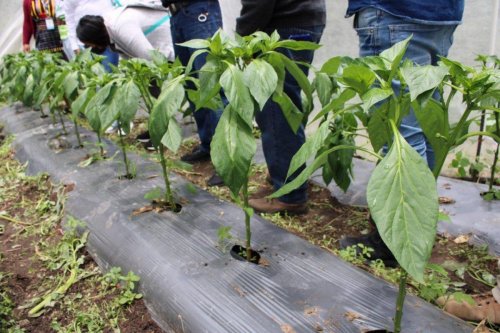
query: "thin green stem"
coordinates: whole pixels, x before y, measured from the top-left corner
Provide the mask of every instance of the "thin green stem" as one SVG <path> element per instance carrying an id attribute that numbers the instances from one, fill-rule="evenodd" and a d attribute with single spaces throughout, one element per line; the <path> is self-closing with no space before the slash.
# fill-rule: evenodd
<path id="1" fill-rule="evenodd" d="M 406 296 L 406 285 L 408 274 L 405 270 L 401 270 L 401 272 L 399 284 L 399 288 L 396 306 L 396 313 L 394 323 L 394 333 L 400 333 L 401 331 L 401 323 L 403 312 L 404 300 Z"/>
<path id="2" fill-rule="evenodd" d="M 126 173 L 125 176 L 127 177 L 131 176 L 129 169 L 129 164 L 127 156 L 126 147 L 123 138 L 122 129 L 119 121 L 118 124 L 118 131 L 121 149 L 122 149 L 124 163 L 125 165 L 125 169 Z"/>
<path id="3" fill-rule="evenodd" d="M 77 123 L 76 119 L 77 118 L 73 119 L 75 134 L 77 138 L 78 145 L 79 147 L 83 147 L 83 146 L 80 135 L 78 127 L 78 123 Z"/>
<path id="4" fill-rule="evenodd" d="M 242 191 L 244 203 L 245 222 L 246 232 L 246 255 L 247 261 L 251 261 L 251 251 L 252 253 L 251 244 L 251 211 L 248 202 L 248 178 L 247 180 L 243 186 Z"/>
<path id="5" fill-rule="evenodd" d="M 103 146 L 103 144 L 100 133 L 97 133 L 98 145 L 99 145 L 100 153 L 101 157 L 105 157 Z"/>
<path id="6" fill-rule="evenodd" d="M 60 122 L 62 126 L 63 132 L 63 134 L 67 135 L 67 132 L 64 121 L 62 114 L 62 113 L 58 108 L 57 110 L 59 117 Z"/>
<path id="7" fill-rule="evenodd" d="M 164 147 L 161 143 L 159 149 L 160 160 L 165 184 L 165 198 L 164 196 L 165 201 L 170 207 L 174 212 L 176 208 L 176 206 L 171 189 L 169 178 L 168 176 L 167 165 L 164 154 Z"/>
<path id="8" fill-rule="evenodd" d="M 494 155 L 494 158 L 493 163 L 491 167 L 491 171 L 489 183 L 489 192 L 493 191 L 493 185 L 495 181 L 495 175 L 496 167 L 498 160 L 500 144 L 500 142 L 497 142 L 497 146 L 496 151 Z M 500 137 L 500 125 L 499 114 L 495 112 L 495 117 L 496 132 Z"/>

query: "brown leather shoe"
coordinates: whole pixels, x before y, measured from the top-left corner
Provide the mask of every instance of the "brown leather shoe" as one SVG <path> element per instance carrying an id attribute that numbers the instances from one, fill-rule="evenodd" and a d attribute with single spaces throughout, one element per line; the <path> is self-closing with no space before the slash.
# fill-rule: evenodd
<path id="1" fill-rule="evenodd" d="M 462 319 L 472 321 L 480 321 L 484 319 L 491 323 L 500 324 L 500 304 L 495 299 L 491 293 L 484 293 L 486 294 L 472 295 L 475 304 L 470 304 L 464 301 L 457 301 L 451 297 L 441 297 L 436 300 L 437 304 L 443 306 L 445 311 Z"/>
<path id="2" fill-rule="evenodd" d="M 256 199 L 249 199 L 249 206 L 253 208 L 256 211 L 262 213 L 267 213 L 272 214 L 276 213 L 292 215 L 298 215 L 303 214 L 308 212 L 308 208 L 306 203 L 295 204 L 291 204 L 282 202 L 277 199 L 258 198 Z"/>

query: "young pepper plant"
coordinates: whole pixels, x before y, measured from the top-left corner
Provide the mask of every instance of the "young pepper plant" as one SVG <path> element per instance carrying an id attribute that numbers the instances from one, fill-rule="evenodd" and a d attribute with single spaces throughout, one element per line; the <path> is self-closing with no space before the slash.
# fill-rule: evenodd
<path id="1" fill-rule="evenodd" d="M 329 164 L 328 158 L 332 153 L 344 150 L 351 152 L 358 150 L 369 152 L 380 160 L 370 179 L 367 190 L 368 203 L 372 217 L 382 238 L 403 268 L 400 280 L 400 288 L 396 308 L 395 326 L 394 331 L 398 333 L 401 329 L 402 306 L 404 301 L 407 272 L 418 281 L 423 281 L 423 273 L 431 252 L 435 237 L 438 214 L 438 206 L 436 184 L 431 172 L 424 161 L 401 136 L 397 128 L 403 116 L 409 112 L 409 97 L 403 85 L 399 88 L 393 85 L 393 79 L 399 79 L 400 69 L 412 65 L 402 60 L 408 44 L 408 39 L 395 45 L 378 56 L 359 59 L 336 57 L 327 62 L 315 79 L 316 91 L 324 107 L 316 118 L 323 120 L 319 128 L 298 152 L 292 161 L 289 172 L 290 175 L 311 157 L 316 155 L 314 162 L 305 169 L 295 180 L 271 196 L 277 197 L 286 193 L 299 186 L 318 168 Z M 351 120 L 355 115 L 365 126 L 374 151 L 379 151 L 385 143 L 391 147 L 384 158 L 361 147 L 353 146 L 350 141 L 339 145 L 331 144 L 331 138 L 340 135 L 352 134 L 356 129 L 355 123 Z M 339 120 L 351 125 L 341 127 L 342 133 L 337 134 Z M 345 105 L 356 97 L 362 102 Z M 340 186 L 345 190 L 347 182 L 340 182 Z"/>
<path id="2" fill-rule="evenodd" d="M 252 260 L 251 235 L 250 221 L 254 211 L 248 204 L 248 181 L 251 162 L 256 151 L 256 145 L 252 130 L 256 112 L 260 112 L 264 106 L 271 98 L 280 105 L 292 129 L 296 131 L 304 119 L 304 115 L 283 91 L 285 76 L 287 72 L 295 78 L 305 94 L 305 111 L 306 115 L 312 108 L 312 89 L 307 77 L 298 64 L 279 52 L 280 47 L 296 50 L 315 50 L 320 46 L 314 43 L 288 40 L 280 40 L 280 36 L 275 32 L 270 36 L 261 32 L 245 37 L 237 36 L 235 41 L 230 39 L 219 30 L 213 37 L 206 40 L 193 40 L 180 45 L 198 49 L 193 55 L 191 62 L 199 55 L 206 54 L 206 62 L 198 74 L 200 87 L 196 107 L 224 108 L 211 143 L 211 158 L 216 170 L 230 190 L 233 198 L 243 210 L 245 215 L 246 241 L 246 251 L 244 255 L 248 261 Z M 227 104 L 220 101 L 227 97 Z M 214 98 L 219 102 L 213 105 Z M 186 67 L 189 72 L 190 65 Z"/>

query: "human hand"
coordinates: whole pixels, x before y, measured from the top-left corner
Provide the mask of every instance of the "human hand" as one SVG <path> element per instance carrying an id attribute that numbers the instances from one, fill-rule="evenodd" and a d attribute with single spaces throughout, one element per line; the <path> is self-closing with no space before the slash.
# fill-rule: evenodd
<path id="1" fill-rule="evenodd" d="M 23 44 L 23 52 L 30 52 L 31 49 L 29 44 Z"/>

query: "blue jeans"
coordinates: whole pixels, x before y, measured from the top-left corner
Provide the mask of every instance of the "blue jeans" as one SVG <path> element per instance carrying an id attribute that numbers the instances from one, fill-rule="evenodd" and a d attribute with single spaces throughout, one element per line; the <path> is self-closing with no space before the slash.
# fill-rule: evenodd
<path id="1" fill-rule="evenodd" d="M 101 55 L 105 57 L 101 62 L 107 72 L 111 72 L 111 65 L 117 66 L 119 61 L 119 55 L 118 53 L 111 50 L 109 46 L 108 46 L 104 52 Z"/>
<path id="2" fill-rule="evenodd" d="M 366 56 L 377 55 L 413 34 L 404 57 L 419 65 L 436 65 L 440 56 L 446 56 L 453 42 L 453 34 L 456 28 L 456 24 L 448 25 L 442 25 L 415 23 L 374 8 L 365 8 L 356 14 L 354 26 L 359 38 L 360 56 Z M 401 134 L 412 147 L 427 161 L 428 165 L 432 169 L 435 163 L 434 152 L 423 132 L 412 109 L 409 114 L 403 118 L 399 129 Z M 394 80 L 393 85 L 395 92 L 399 90 L 400 83 Z M 436 91 L 434 98 L 440 98 Z"/>
<path id="3" fill-rule="evenodd" d="M 222 20 L 220 8 L 218 1 L 195 1 L 179 10 L 171 19 L 171 32 L 174 45 L 174 50 L 176 57 L 178 57 L 183 65 L 187 65 L 191 55 L 197 50 L 177 45 L 177 43 L 182 43 L 194 39 L 205 39 L 211 37 L 220 28 L 222 28 Z M 214 111 L 206 108 L 202 108 L 194 112 L 194 117 L 196 122 L 201 143 L 202 151 L 210 152 L 210 144 L 218 122 L 223 110 Z M 197 57 L 193 64 L 193 71 L 197 71 L 201 69 L 206 61 L 206 55 L 204 54 Z M 190 101 L 191 110 L 195 110 L 194 104 Z M 204 17 L 207 20 L 203 21 Z"/>
<path id="4" fill-rule="evenodd" d="M 261 136 L 264 154 L 268 168 L 275 190 L 277 190 L 287 183 L 293 180 L 303 170 L 305 166 L 301 168 L 288 178 L 286 178 L 290 163 L 293 157 L 305 141 L 304 126 L 301 126 L 295 134 L 283 114 L 279 105 L 270 99 L 266 104 L 261 112 L 257 112 L 256 120 L 262 132 Z M 277 29 L 282 39 L 296 39 L 312 41 L 319 43 L 324 27 L 324 25 L 310 27 Z M 302 110 L 301 89 L 296 81 L 291 75 L 287 73 L 285 78 L 284 87 L 285 92 L 299 109 Z M 307 199 L 307 185 L 306 183 L 297 189 L 279 198 L 280 201 L 287 203 L 304 203 Z M 313 51 L 295 51 L 284 49 L 279 51 L 293 60 L 305 62 L 310 64 L 312 62 L 314 53 Z M 308 68 L 302 67 L 304 73 L 308 74 Z"/>

